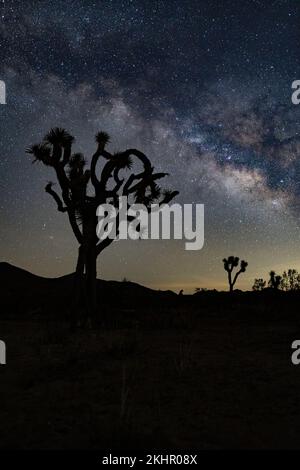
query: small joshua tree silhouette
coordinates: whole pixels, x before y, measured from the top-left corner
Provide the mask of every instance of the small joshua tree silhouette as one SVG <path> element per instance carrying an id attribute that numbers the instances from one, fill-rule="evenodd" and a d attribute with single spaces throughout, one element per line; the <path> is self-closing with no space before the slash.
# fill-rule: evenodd
<path id="1" fill-rule="evenodd" d="M 280 285 L 280 289 L 287 291 L 292 291 L 299 290 L 300 288 L 300 276 L 299 272 L 295 269 L 287 269 L 289 270 L 283 272 L 281 279 Z"/>
<path id="2" fill-rule="evenodd" d="M 270 276 L 270 278 L 268 284 L 269 287 L 274 289 L 277 290 L 279 289 L 281 282 L 282 278 L 280 275 L 276 275 L 275 271 L 271 270 L 269 274 Z"/>
<path id="3" fill-rule="evenodd" d="M 223 258 L 224 268 L 228 275 L 229 291 L 233 293 L 233 289 L 238 277 L 241 273 L 246 271 L 246 268 L 248 265 L 247 261 L 241 260 L 239 269 L 235 274 L 233 278 L 233 272 L 234 268 L 237 268 L 239 264 L 239 257 L 230 256 L 227 258 Z"/>
<path id="4" fill-rule="evenodd" d="M 34 156 L 34 162 L 38 161 L 54 169 L 61 192 L 60 196 L 53 188 L 53 183 L 49 182 L 45 188 L 46 192 L 51 195 L 57 206 L 57 210 L 67 214 L 71 227 L 79 245 L 78 256 L 75 277 L 75 293 L 71 317 L 71 321 L 73 325 L 79 322 L 79 305 L 84 304 L 83 325 L 87 319 L 94 320 L 97 306 L 96 277 L 96 261 L 101 252 L 115 240 L 108 238 L 98 240 L 96 233 L 97 220 L 96 213 L 97 207 L 101 204 L 109 203 L 118 208 L 118 198 L 125 195 L 128 200 L 128 208 L 134 203 L 143 204 L 149 209 L 152 202 L 160 205 L 167 204 L 177 195 L 179 191 L 162 190 L 156 182 L 160 179 L 165 177 L 168 173 L 154 173 L 154 168 L 144 153 L 135 149 L 130 149 L 112 154 L 105 149 L 110 139 L 108 134 L 100 131 L 95 137 L 97 148 L 91 160 L 90 168 L 85 169 L 86 161 L 81 153 L 72 153 L 72 146 L 75 139 L 65 129 L 53 128 L 44 138 L 42 143 L 31 146 L 25 151 Z M 133 172 L 133 162 L 140 166 L 137 173 Z M 98 165 L 100 157 L 102 157 L 102 167 L 99 172 Z M 127 170 L 131 170 L 130 176 L 125 179 L 125 175 Z M 117 235 L 119 228 L 119 219 L 117 215 Z M 136 220 L 133 215 L 128 221 Z M 93 187 L 93 195 L 89 189 Z"/>
<path id="5" fill-rule="evenodd" d="M 261 291 L 265 288 L 266 284 L 266 280 L 265 282 L 262 278 L 256 278 L 252 287 L 252 290 L 255 291 Z"/>

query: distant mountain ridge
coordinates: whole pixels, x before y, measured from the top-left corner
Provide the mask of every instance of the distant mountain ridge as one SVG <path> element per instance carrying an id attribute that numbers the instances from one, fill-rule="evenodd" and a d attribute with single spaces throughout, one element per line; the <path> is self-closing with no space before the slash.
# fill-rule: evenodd
<path id="1" fill-rule="evenodd" d="M 69 274 L 56 278 L 47 278 L 39 276 L 6 262 L 0 262 L 0 281 L 1 303 L 5 310 L 21 313 L 38 309 L 41 310 L 65 310 L 69 305 L 72 296 L 74 283 L 74 273 Z M 110 281 L 97 279 L 97 286 L 99 303 L 122 308 L 136 308 L 143 304 L 143 308 L 146 305 L 156 304 L 164 300 L 168 301 L 178 296 L 173 291 L 158 291 L 148 288 L 136 283 L 127 281 Z"/>

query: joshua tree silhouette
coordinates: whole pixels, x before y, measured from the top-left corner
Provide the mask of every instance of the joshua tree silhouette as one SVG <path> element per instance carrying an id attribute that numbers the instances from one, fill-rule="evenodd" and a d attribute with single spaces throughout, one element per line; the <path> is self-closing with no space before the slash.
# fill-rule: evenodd
<path id="1" fill-rule="evenodd" d="M 229 256 L 228 258 L 224 258 L 223 260 L 224 266 L 225 271 L 228 273 L 229 291 L 233 293 L 233 289 L 238 277 L 241 273 L 246 271 L 246 268 L 248 265 L 247 261 L 241 260 L 240 264 L 240 268 L 235 274 L 233 278 L 233 272 L 234 268 L 237 268 L 239 264 L 239 257 Z"/>
<path id="2" fill-rule="evenodd" d="M 270 276 L 270 278 L 268 282 L 268 286 L 273 289 L 278 290 L 280 286 L 282 278 L 280 275 L 276 275 L 275 271 L 271 270 L 269 274 Z"/>
<path id="3" fill-rule="evenodd" d="M 292 291 L 299 290 L 300 288 L 300 276 L 299 272 L 295 269 L 288 269 L 288 271 L 284 271 L 281 278 L 280 287 L 283 290 L 288 291 Z"/>
<path id="4" fill-rule="evenodd" d="M 262 278 L 256 278 L 252 287 L 252 290 L 255 291 L 261 291 L 265 288 L 266 284 L 266 280 L 265 282 Z"/>
<path id="5" fill-rule="evenodd" d="M 97 133 L 95 137 L 97 148 L 91 160 L 90 168 L 85 169 L 86 161 L 81 153 L 72 153 L 72 146 L 75 139 L 63 128 L 53 128 L 44 138 L 42 143 L 33 145 L 25 151 L 34 156 L 34 161 L 39 161 L 48 166 L 53 167 L 61 192 L 61 197 L 53 188 L 53 183 L 49 182 L 45 188 L 46 192 L 51 195 L 57 205 L 57 210 L 67 214 L 74 234 L 79 244 L 78 256 L 75 277 L 75 292 L 73 304 L 71 311 L 71 322 L 73 326 L 80 320 L 79 313 L 79 305 L 83 303 L 83 315 L 81 319 L 84 325 L 88 319 L 94 320 L 97 306 L 96 279 L 97 274 L 96 261 L 101 252 L 112 243 L 113 239 L 106 238 L 99 241 L 96 235 L 96 227 L 97 223 L 96 210 L 100 204 L 109 203 L 117 207 L 119 196 L 125 196 L 132 201 L 128 205 L 135 203 L 143 203 L 148 209 L 151 203 L 155 202 L 161 205 L 170 202 L 178 193 L 177 191 L 163 190 L 158 186 L 157 181 L 167 175 L 167 173 L 155 173 L 150 161 L 140 150 L 132 149 L 112 154 L 107 151 L 106 147 L 110 139 L 108 134 L 104 132 Z M 125 180 L 125 171 L 132 169 L 134 161 L 141 166 L 138 173 L 131 172 L 130 176 Z M 103 159 L 102 170 L 99 177 L 96 170 L 101 156 Z M 93 189 L 93 195 L 89 195 L 88 188 L 90 182 Z M 119 221 L 117 216 L 117 234 Z"/>

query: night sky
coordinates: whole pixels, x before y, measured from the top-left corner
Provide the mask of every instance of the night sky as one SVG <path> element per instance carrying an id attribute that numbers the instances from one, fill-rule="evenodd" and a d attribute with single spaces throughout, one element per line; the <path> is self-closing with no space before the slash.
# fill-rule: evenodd
<path id="1" fill-rule="evenodd" d="M 2 0 L 0 4 L 0 79 L 7 83 L 7 104 L 0 106 L 0 150 L 1 200 L 0 258 L 43 276 L 58 276 L 73 271 L 76 260 L 76 243 L 65 215 L 57 212 L 53 200 L 44 190 L 46 182 L 54 179 L 53 170 L 37 164 L 33 165 L 25 150 L 29 145 L 40 141 L 51 127 L 62 126 L 77 138 L 74 149 L 83 152 L 88 160 L 95 149 L 94 134 L 103 129 L 111 135 L 110 150 L 136 147 L 146 153 L 157 167 L 171 173 L 166 185 L 181 192 L 176 201 L 205 203 L 205 247 L 200 251 L 185 251 L 183 241 L 123 241 L 112 244 L 98 260 L 98 276 L 108 279 L 128 279 L 154 288 L 193 291 L 197 287 L 226 288 L 226 278 L 221 258 L 233 254 L 249 261 L 248 271 L 238 281 L 237 287 L 251 288 L 254 277 L 265 277 L 271 269 L 281 272 L 288 267 L 300 269 L 300 107 L 291 103 L 291 83 L 300 77 L 300 0 L 257 1 L 194 1 L 190 0 L 140 1 L 16 1 Z"/>

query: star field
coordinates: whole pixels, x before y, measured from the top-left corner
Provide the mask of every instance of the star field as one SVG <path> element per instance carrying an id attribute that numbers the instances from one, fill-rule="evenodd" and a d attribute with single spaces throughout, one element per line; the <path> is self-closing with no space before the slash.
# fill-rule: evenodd
<path id="1" fill-rule="evenodd" d="M 300 107 L 291 103 L 291 83 L 300 77 L 300 4 L 292 0 L 257 1 L 122 1 L 3 1 L 0 5 L 0 79 L 7 83 L 7 105 L 0 107 L 0 174 L 1 258 L 41 275 L 58 276 L 73 270 L 76 257 L 76 244 L 64 216 L 56 212 L 53 202 L 44 191 L 45 182 L 53 178 L 51 170 L 31 163 L 24 149 L 41 139 L 52 126 L 66 127 L 76 138 L 76 148 L 89 159 L 94 149 L 94 135 L 100 128 L 111 134 L 111 149 L 117 150 L 134 146 L 145 152 L 157 167 L 171 173 L 167 185 L 180 191 L 179 202 L 205 203 L 205 246 L 200 252 L 186 252 L 181 241 L 163 241 L 119 242 L 112 245 L 99 261 L 98 274 L 105 278 L 121 279 L 126 278 L 155 288 L 193 291 L 195 287 L 225 288 L 226 282 L 221 260 L 232 253 L 247 260 L 250 266 L 240 283 L 240 288 L 251 288 L 254 277 L 266 277 L 271 268 L 279 271 L 291 267 L 300 268 L 299 198 L 300 194 Z"/>

